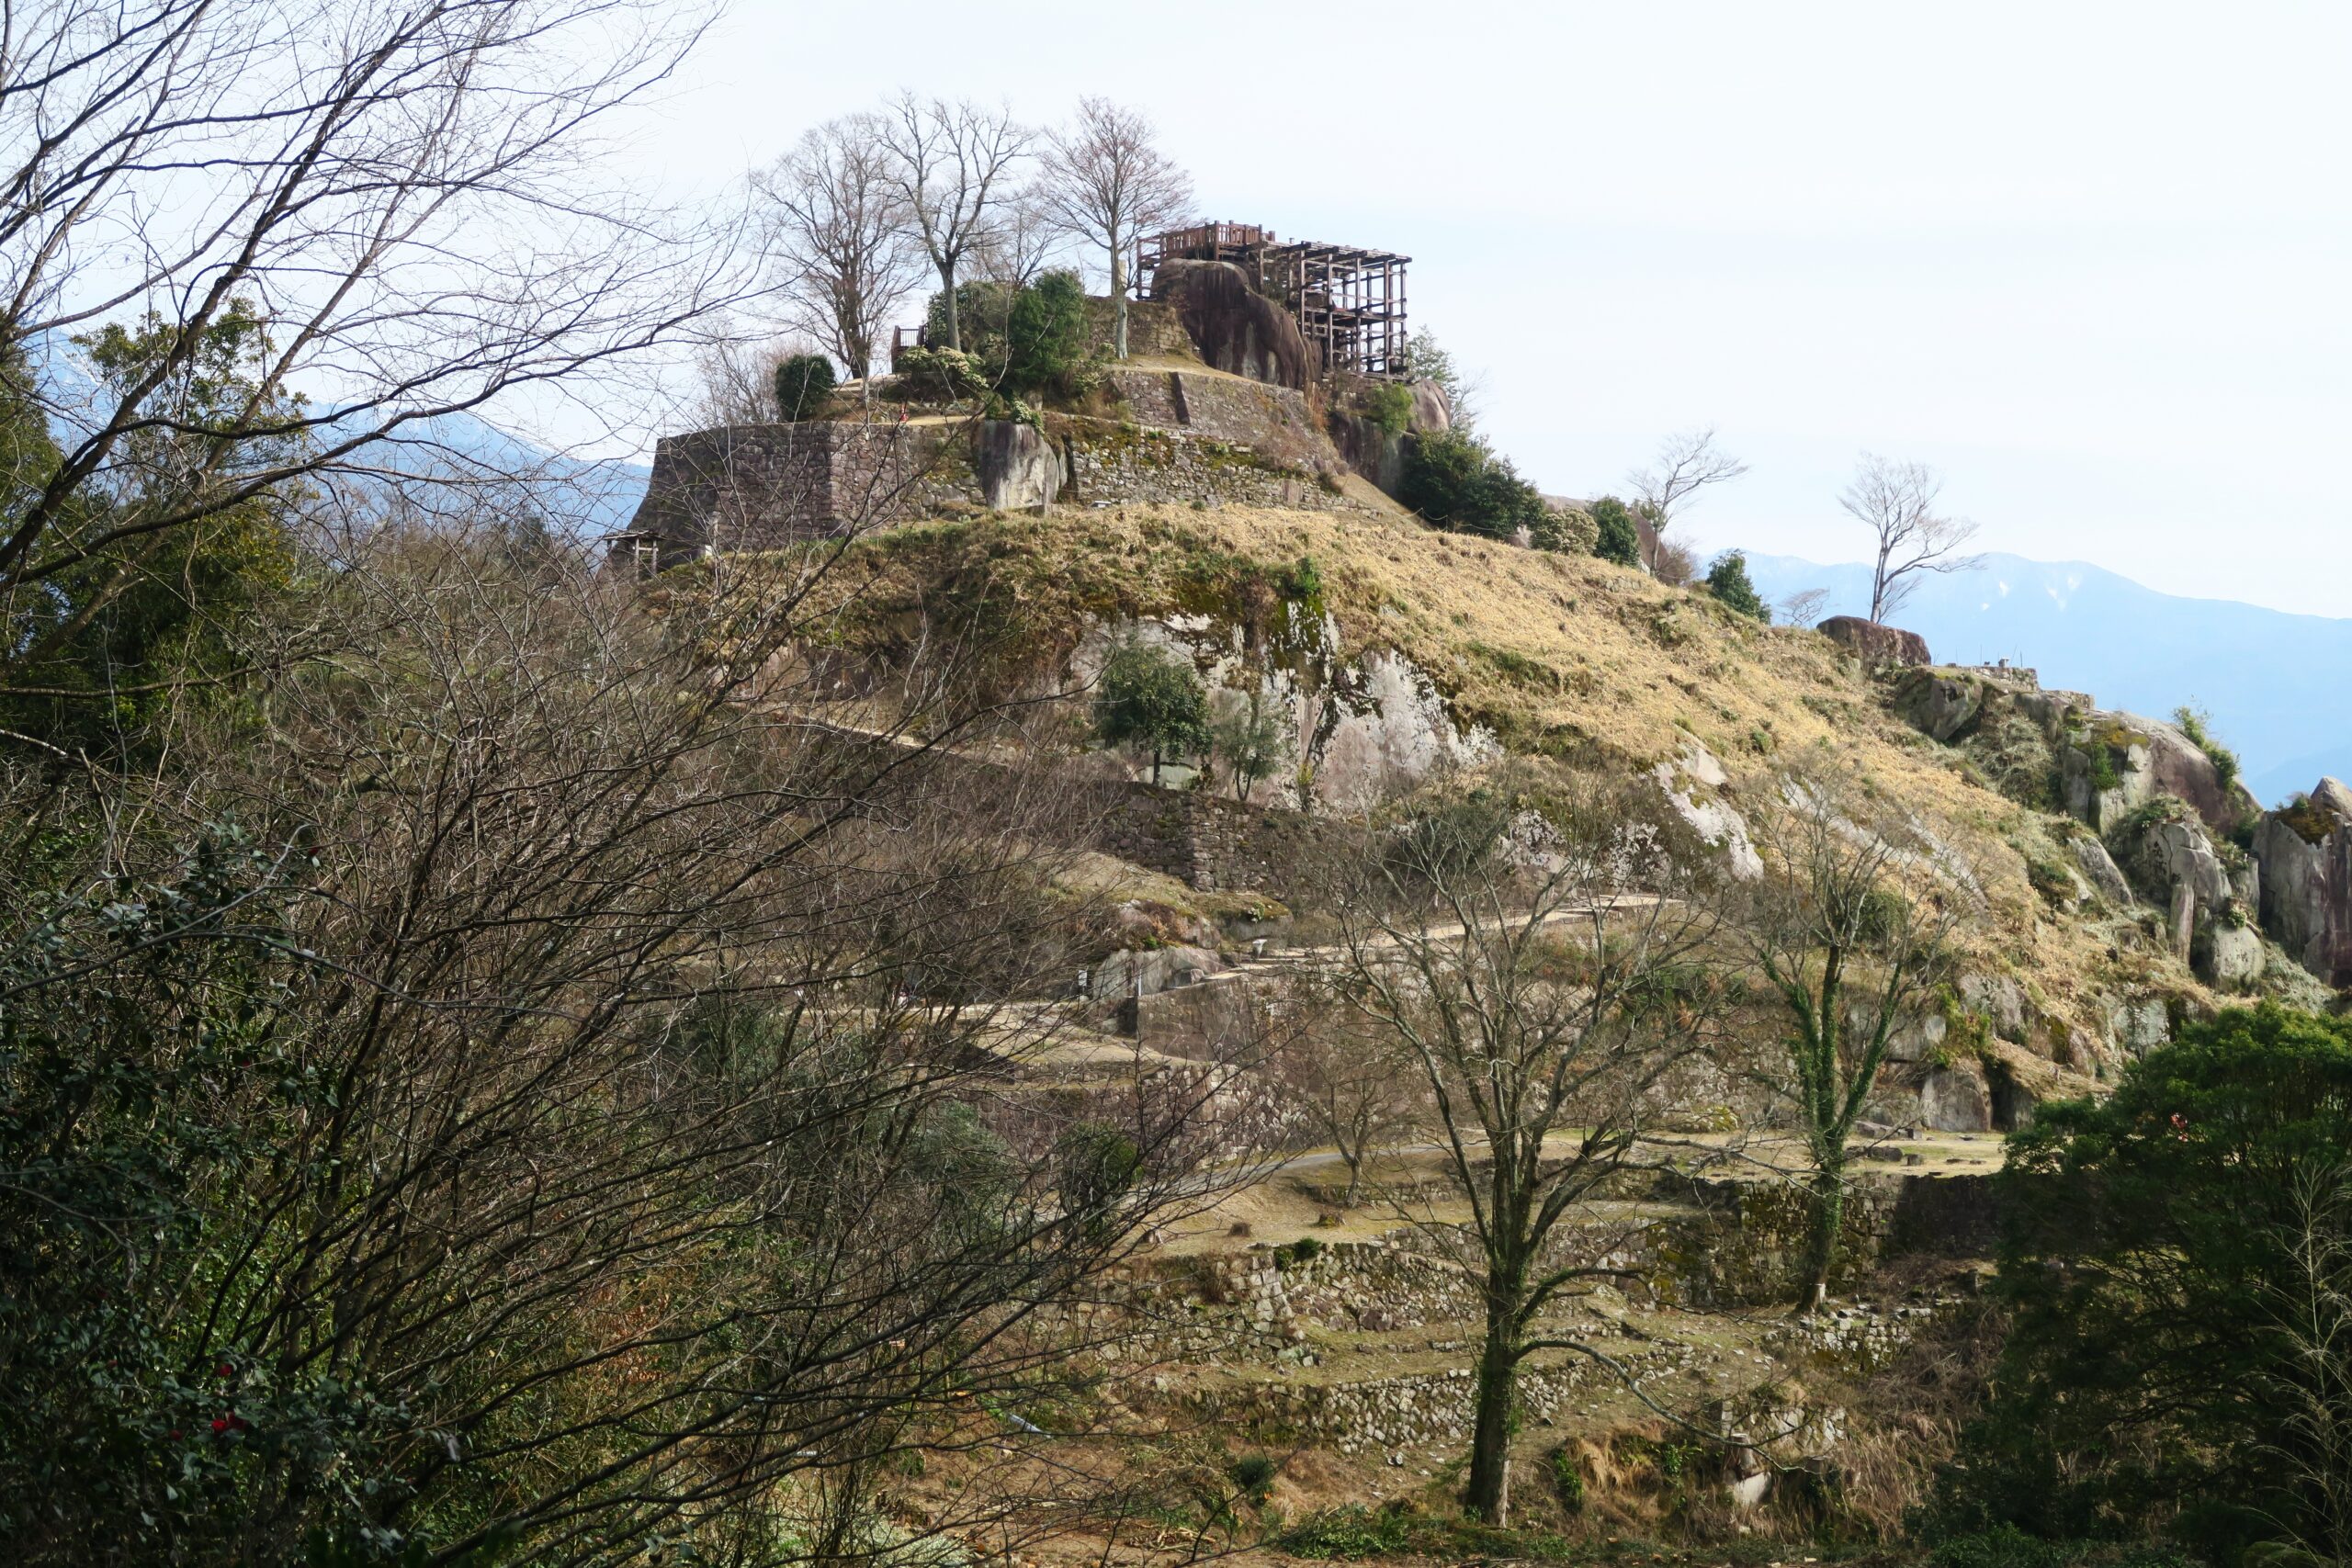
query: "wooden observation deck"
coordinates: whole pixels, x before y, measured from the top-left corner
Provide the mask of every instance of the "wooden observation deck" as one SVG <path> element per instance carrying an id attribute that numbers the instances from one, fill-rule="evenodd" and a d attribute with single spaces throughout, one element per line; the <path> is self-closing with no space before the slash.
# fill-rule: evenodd
<path id="1" fill-rule="evenodd" d="M 1399 380 L 1407 376 L 1406 268 L 1411 258 L 1393 253 L 1317 242 L 1281 243 L 1272 231 L 1251 224 L 1209 223 L 1164 232 L 1138 243 L 1136 271 L 1140 296 L 1154 299 L 1154 277 L 1161 264 L 1174 260 L 1227 262 L 1243 268 L 1261 291 L 1291 311 L 1323 367 Z"/>

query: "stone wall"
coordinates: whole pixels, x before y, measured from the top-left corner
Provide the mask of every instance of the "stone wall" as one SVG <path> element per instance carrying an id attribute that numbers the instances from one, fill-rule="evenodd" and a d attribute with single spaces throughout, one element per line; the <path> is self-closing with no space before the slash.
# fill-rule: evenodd
<path id="1" fill-rule="evenodd" d="M 760 550 L 888 522 L 955 502 L 978 504 L 982 498 L 967 428 L 959 424 L 911 425 L 811 422 L 797 423 L 724 426 L 660 440 L 647 492 L 628 532 L 659 540 L 661 566 L 701 555 L 706 548 Z"/>
<path id="2" fill-rule="evenodd" d="M 1363 829 L 1345 820 L 1312 817 L 1284 808 L 1242 804 L 1219 795 L 1165 788 L 1139 781 L 1090 777 L 1075 771 L 1053 775 L 1052 788 L 1069 808 L 1071 842 L 1171 876 L 1203 891 L 1264 891 L 1279 894 L 1298 884 L 1327 859 L 1362 853 Z M 910 787 L 941 769 L 955 770 L 988 784 L 1050 772 L 1050 766 L 1029 769 L 942 749 L 893 763 L 900 787 Z M 896 742 L 845 730 L 833 732 L 837 745 L 896 751 Z"/>
<path id="3" fill-rule="evenodd" d="M 1138 503 L 1235 505 L 1334 512 L 1363 512 L 1363 507 L 1317 482 L 1314 473 L 1273 460 L 1250 447 L 1166 429 L 1070 420 L 1054 422 L 1047 426 L 1062 442 L 1069 481 L 1063 499 L 1083 504 Z"/>
<path id="4" fill-rule="evenodd" d="M 1159 429 L 1179 430 L 1231 445 L 1245 446 L 1274 465 L 1311 475 L 1343 471 L 1347 462 L 1326 431 L 1308 395 L 1298 390 L 1199 370 L 1113 368 L 1106 384 L 1122 400 L 1134 423 Z"/>
<path id="5" fill-rule="evenodd" d="M 1172 304 L 1166 300 L 1130 299 L 1128 303 L 1128 339 L 1130 357 L 1195 359 L 1195 349 Z M 1089 296 L 1086 301 L 1087 349 L 1109 354 L 1114 344 L 1114 301 L 1106 297 Z"/>

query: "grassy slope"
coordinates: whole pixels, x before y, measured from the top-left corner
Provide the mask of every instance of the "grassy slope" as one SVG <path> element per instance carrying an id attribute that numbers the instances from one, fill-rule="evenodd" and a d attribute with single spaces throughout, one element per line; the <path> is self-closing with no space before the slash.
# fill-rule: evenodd
<path id="1" fill-rule="evenodd" d="M 2054 912 L 2028 882 L 2023 845 L 2048 853 L 2046 821 L 1967 776 L 1958 754 L 1929 741 L 1887 710 L 1881 690 L 1819 634 L 1748 622 L 1704 597 L 1588 558 L 1551 555 L 1430 530 L 1409 521 L 1306 513 L 1130 507 L 1117 510 L 983 517 L 889 529 L 859 543 L 831 589 L 842 604 L 842 642 L 886 660 L 923 623 L 985 626 L 1009 652 L 1008 677 L 1046 675 L 1094 620 L 1187 614 L 1240 626 L 1267 618 L 1304 558 L 1314 560 L 1342 656 L 1393 649 L 1431 676 L 1461 718 L 1488 726 L 1508 748 L 1637 770 L 1674 758 L 1695 737 L 1740 781 L 1811 752 L 1850 771 L 1924 821 L 1968 859 L 1991 902 L 1986 919 L 1967 935 L 1976 966 L 2027 980 L 2045 1009 L 2096 1034 L 2090 993 L 2121 980 L 2204 999 L 2183 967 L 2150 953 L 2110 949 L 2111 932 Z"/>

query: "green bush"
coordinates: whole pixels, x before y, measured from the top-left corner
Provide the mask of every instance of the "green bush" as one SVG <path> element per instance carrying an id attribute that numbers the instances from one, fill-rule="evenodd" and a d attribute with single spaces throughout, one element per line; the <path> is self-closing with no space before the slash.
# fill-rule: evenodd
<path id="1" fill-rule="evenodd" d="M 2226 792 L 2240 775 L 2242 764 L 2235 752 L 2214 738 L 2210 732 L 2211 716 L 2203 710 L 2184 705 L 2176 710 L 2174 716 L 2177 727 L 2204 753 L 2213 765 L 2221 786 Z"/>
<path id="2" fill-rule="evenodd" d="M 2014 1529 L 2050 1541 L 2103 1536 L 2118 1519 L 2163 1526 L 2181 1542 L 2226 1562 L 2256 1543 L 2278 1543 L 2334 1562 L 2352 1547 L 2300 1472 L 2352 1434 L 2343 1345 L 2352 1339 L 2352 1022 L 2265 1007 L 2180 1024 L 2179 1039 L 2132 1066 L 2110 1099 L 2042 1104 L 2030 1128 L 2015 1135 L 1999 1182 L 1999 1295 L 2014 1316 L 1990 1403 L 1939 1495 L 1939 1515 L 1959 1533 Z"/>
<path id="3" fill-rule="evenodd" d="M 1551 1452 L 1551 1466 L 1555 1488 L 1564 1511 L 1572 1516 L 1582 1513 L 1586 1499 L 1585 1481 L 1571 1451 L 1564 1446 Z"/>
<path id="4" fill-rule="evenodd" d="M 1358 401 L 1358 412 L 1385 434 L 1392 437 L 1403 435 L 1409 428 L 1414 401 L 1410 389 L 1399 383 L 1384 382 L 1364 392 Z"/>
<path id="5" fill-rule="evenodd" d="M 1715 559 L 1706 580 L 1708 591 L 1714 598 L 1737 613 L 1769 624 L 1772 614 L 1756 590 L 1748 575 L 1743 551 L 1726 551 Z"/>
<path id="6" fill-rule="evenodd" d="M 1593 553 L 1600 558 L 1623 566 L 1634 567 L 1640 565 L 1640 536 L 1632 512 L 1622 500 L 1613 496 L 1603 496 L 1592 503 L 1589 510 L 1598 531 Z"/>
<path id="7" fill-rule="evenodd" d="M 1376 1513 L 1360 1504 L 1350 1503 L 1311 1515 L 1278 1539 L 1277 1545 L 1295 1555 L 1329 1559 L 1349 1559 L 1388 1554 L 1402 1551 L 1411 1537 L 1411 1523 L 1399 1510 L 1385 1507 Z"/>
<path id="8" fill-rule="evenodd" d="M 1273 1483 L 1280 1472 L 1280 1466 L 1269 1457 L 1261 1454 L 1250 1454 L 1237 1461 L 1230 1469 L 1229 1475 L 1246 1500 L 1254 1505 L 1263 1505 Z"/>
<path id="9" fill-rule="evenodd" d="M 956 289 L 957 319 L 964 354 L 969 356 L 980 389 L 992 390 L 1010 401 L 1076 394 L 1089 361 L 1084 288 L 1076 273 L 1059 269 L 1042 274 L 1033 285 L 1018 286 L 986 280 L 961 283 Z M 946 342 L 946 304 L 944 293 L 933 295 L 926 316 L 926 336 L 932 344 Z"/>
<path id="10" fill-rule="evenodd" d="M 832 364 L 827 356 L 816 353 L 789 355 L 777 365 L 774 378 L 774 388 L 779 416 L 786 423 L 796 423 L 820 415 L 836 384 Z"/>
<path id="11" fill-rule="evenodd" d="M 1084 1122 L 1067 1131 L 1058 1145 L 1058 1186 L 1065 1213 L 1099 1218 L 1126 1192 L 1141 1170 L 1141 1154 L 1133 1140 L 1114 1126 Z"/>
<path id="12" fill-rule="evenodd" d="M 1304 1264 L 1311 1261 L 1324 1251 L 1323 1243 L 1315 1237 L 1304 1236 L 1292 1243 L 1273 1249 L 1272 1257 L 1277 1269 L 1286 1269 L 1295 1264 Z"/>
<path id="13" fill-rule="evenodd" d="M 1149 751 L 1153 782 L 1157 784 L 1165 756 L 1197 756 L 1212 744 L 1205 689 L 1190 661 L 1149 644 L 1131 640 L 1115 649 L 1102 669 L 1094 699 L 1093 716 L 1097 736 L 1108 746 L 1134 745 Z"/>
<path id="14" fill-rule="evenodd" d="M 902 352 L 897 358 L 897 369 L 904 393 L 918 400 L 956 401 L 988 396 L 991 390 L 991 380 L 981 362 L 969 354 L 952 349 L 916 347 Z"/>
<path id="15" fill-rule="evenodd" d="M 1532 535 L 1548 523 L 1550 509 L 1533 485 L 1520 478 L 1512 465 L 1476 438 L 1455 431 L 1418 437 L 1408 447 L 1398 499 L 1431 524 L 1449 530 L 1510 539 L 1523 526 Z"/>

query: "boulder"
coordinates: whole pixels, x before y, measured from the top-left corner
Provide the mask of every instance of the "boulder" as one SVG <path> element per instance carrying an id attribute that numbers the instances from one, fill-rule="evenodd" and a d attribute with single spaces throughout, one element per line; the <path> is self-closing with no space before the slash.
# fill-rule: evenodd
<path id="1" fill-rule="evenodd" d="M 2339 781 L 2326 777 L 2302 802 L 2263 816 L 2256 830 L 2255 853 L 2261 869 L 2258 907 L 2261 928 L 2310 972 L 2331 986 L 2352 987 L 2352 791 Z"/>
<path id="2" fill-rule="evenodd" d="M 2109 1028 L 2117 1048 L 2135 1057 L 2167 1043 L 2171 1037 L 2170 1015 L 2162 999 L 2153 998 L 2122 1000 L 2112 1008 L 2109 1016 Z"/>
<path id="3" fill-rule="evenodd" d="M 2065 806 L 2069 813 L 2103 829 L 2113 826 L 2123 815 L 2163 795 L 2188 804 L 2212 834 L 2225 839 L 2252 818 L 2251 797 L 2240 783 L 2224 784 L 2213 761 L 2194 741 L 2174 726 L 2124 712 L 2094 712 L 2084 720 L 2086 731 L 2077 746 L 2066 749 L 2061 759 Z M 2094 753 L 2103 751 L 2113 784 L 2102 785 Z"/>
<path id="4" fill-rule="evenodd" d="M 975 465 L 986 506 L 999 510 L 1018 510 L 1047 505 L 1058 497 L 1064 478 L 1061 457 L 1036 427 L 1014 421 L 982 421 L 978 430 Z"/>
<path id="5" fill-rule="evenodd" d="M 1175 260 L 1162 263 L 1152 276 L 1154 299 L 1171 301 L 1177 315 L 1203 360 L 1214 368 L 1303 391 L 1321 369 L 1291 313 L 1260 292 L 1247 272 L 1230 262 Z"/>
<path id="6" fill-rule="evenodd" d="M 1157 993 L 1191 980 L 1223 972 L 1227 966 L 1215 952 L 1204 948 L 1182 945 L 1138 951 L 1124 951 L 1112 953 L 1095 967 L 1089 988 L 1092 996 L 1105 1001 Z"/>
<path id="7" fill-rule="evenodd" d="M 1984 709 L 1985 688 L 1984 682 L 1962 677 L 1944 676 L 1922 669 L 1906 677 L 1895 698 L 1896 710 L 1905 719 L 1939 743 L 1950 743 L 1973 728 Z"/>
<path id="8" fill-rule="evenodd" d="M 2200 822 L 2185 817 L 2178 819 L 2148 822 L 2125 843 L 2123 867 L 2135 887 L 2152 902 L 2165 908 L 2173 905 L 2179 891 L 2187 889 L 2199 913 L 2215 913 L 2232 903 L 2234 892 L 2232 875 Z"/>
<path id="9" fill-rule="evenodd" d="M 1949 1034 L 1949 1024 L 1941 1013 L 1930 1013 L 1904 1021 L 1889 1032 L 1887 1053 L 1888 1059 L 1895 1062 L 1917 1063 L 1928 1060 L 1942 1047 Z M 1860 1027 L 1868 1027 L 1865 1016 L 1860 1022 Z"/>
<path id="10" fill-rule="evenodd" d="M 2259 980 L 2267 964 L 2260 932 L 2253 927 L 2226 920 L 2206 922 L 2192 947 L 2192 962 L 2198 975 L 2218 989 L 2239 991 L 2249 989 Z"/>
<path id="11" fill-rule="evenodd" d="M 2085 837 L 2074 840 L 2073 849 L 2083 875 L 2097 895 L 2110 906 L 2127 909 L 2135 902 L 2131 886 L 2103 843 L 2095 838 Z"/>
<path id="12" fill-rule="evenodd" d="M 1932 662 L 1927 644 L 1918 634 L 1853 616 L 1835 616 L 1820 622 L 1816 629 L 1851 651 L 1867 669 L 1923 667 Z"/>
<path id="13" fill-rule="evenodd" d="M 1433 380 L 1422 378 L 1408 383 L 1413 400 L 1408 425 L 1409 432 L 1416 434 L 1444 434 L 1452 429 L 1453 414 L 1449 400 L 1442 387 Z"/>
<path id="14" fill-rule="evenodd" d="M 2022 988 L 2014 978 L 1999 976 L 1972 975 L 1961 978 L 1956 988 L 1964 1006 L 1985 1018 L 1993 1033 L 2004 1039 L 2021 1040 L 2027 1028 L 2027 1001 Z"/>
<path id="15" fill-rule="evenodd" d="M 1930 1070 L 1922 1080 L 1919 1091 L 1920 1124 L 1942 1132 L 1990 1132 L 1993 1122 L 1991 1094 L 1982 1067 L 1971 1062 Z"/>

